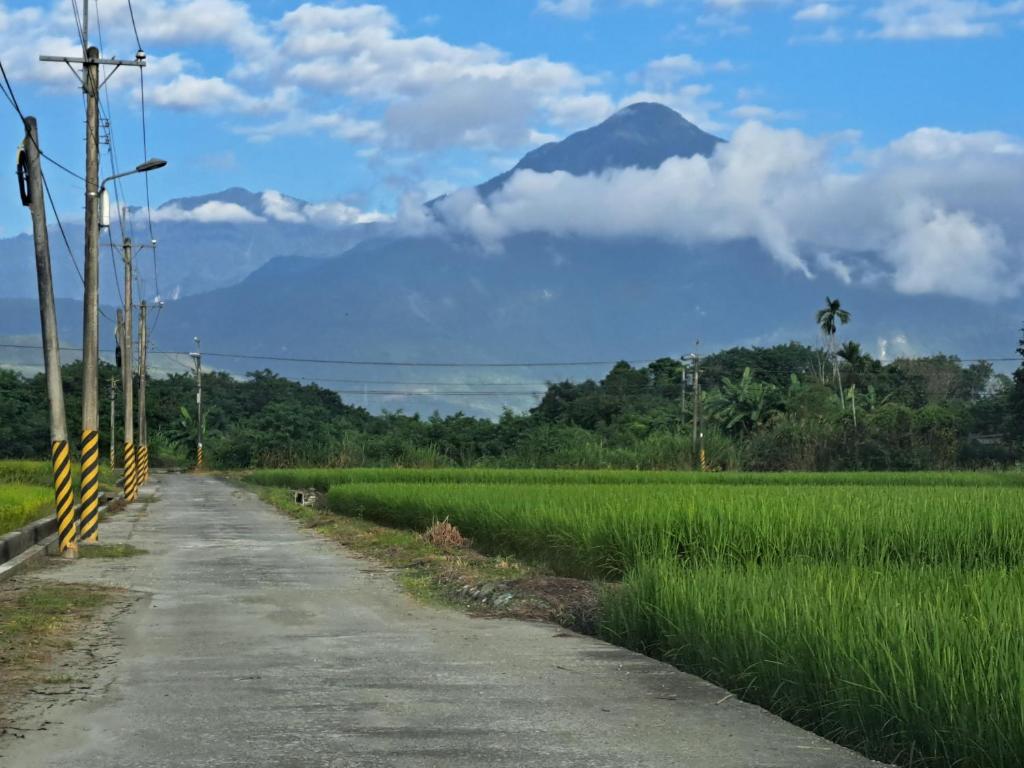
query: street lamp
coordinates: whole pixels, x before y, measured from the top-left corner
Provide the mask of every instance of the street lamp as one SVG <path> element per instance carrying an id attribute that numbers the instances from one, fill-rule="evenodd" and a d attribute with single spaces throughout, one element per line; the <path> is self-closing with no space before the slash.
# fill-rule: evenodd
<path id="1" fill-rule="evenodd" d="M 106 190 L 106 186 L 108 182 L 127 176 L 142 173 L 146 173 L 163 167 L 167 165 L 167 161 L 157 158 L 152 158 L 136 166 L 134 169 L 109 176 L 102 181 L 99 187 L 98 195 L 100 196 L 100 227 L 109 227 L 109 200 Z"/>

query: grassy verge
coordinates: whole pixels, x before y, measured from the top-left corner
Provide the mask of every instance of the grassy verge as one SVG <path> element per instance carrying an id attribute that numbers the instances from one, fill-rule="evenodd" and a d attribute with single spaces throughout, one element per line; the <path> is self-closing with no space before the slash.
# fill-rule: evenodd
<path id="1" fill-rule="evenodd" d="M 375 560 L 397 571 L 398 580 L 407 591 L 421 600 L 460 607 L 482 615 L 551 621 L 581 632 L 596 632 L 597 587 L 589 581 L 555 577 L 549 570 L 506 555 L 485 555 L 468 546 L 447 547 L 432 543 L 420 532 L 383 526 L 358 517 L 342 515 L 295 504 L 291 492 L 282 488 L 254 487 L 254 491 L 265 501 L 284 511 L 303 525 L 361 555 Z"/>
<path id="2" fill-rule="evenodd" d="M 146 554 L 147 550 L 138 548 L 126 543 L 118 544 L 81 544 L 79 547 L 79 557 L 86 558 L 126 558 Z"/>
<path id="3" fill-rule="evenodd" d="M 46 666 L 53 656 L 72 647 L 77 628 L 84 624 L 111 599 L 113 592 L 92 586 L 38 583 L 27 585 L 8 583 L 0 586 L 0 717 L 19 692 L 39 682 L 52 683 L 57 681 L 47 675 Z M 4 727 L 0 721 L 0 733 Z"/>

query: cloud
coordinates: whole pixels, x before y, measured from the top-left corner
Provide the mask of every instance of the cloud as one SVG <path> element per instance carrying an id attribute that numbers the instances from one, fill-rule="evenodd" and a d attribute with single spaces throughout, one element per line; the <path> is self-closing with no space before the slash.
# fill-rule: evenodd
<path id="1" fill-rule="evenodd" d="M 448 197 L 437 207 L 446 226 L 475 237 L 488 247 L 499 248 L 503 238 L 529 231 L 592 237 L 657 237 L 687 245 L 753 239 L 782 266 L 812 276 L 818 268 L 847 280 L 875 280 L 879 274 L 902 293 L 938 293 L 986 301 L 1018 297 L 1024 287 L 1024 227 L 1013 203 L 1024 194 L 1024 155 L 1017 152 L 1020 143 L 1000 134 L 961 134 L 923 128 L 877 151 L 854 147 L 847 157 L 834 141 L 748 122 L 710 158 L 670 158 L 659 169 L 620 169 L 586 177 L 519 171 L 502 190 L 483 202 L 471 189 Z M 853 157 L 859 158 L 860 171 L 846 170 Z"/>
<path id="2" fill-rule="evenodd" d="M 181 222 L 185 221 L 201 223 L 255 223 L 267 221 L 264 217 L 259 216 L 238 204 L 218 201 L 209 201 L 192 209 L 186 210 L 175 204 L 162 207 L 152 211 L 151 215 L 153 222 Z"/>
<path id="3" fill-rule="evenodd" d="M 883 0 L 878 6 L 868 12 L 867 16 L 878 22 L 879 26 L 873 36 L 887 39 L 916 40 L 939 38 L 972 38 L 998 33 L 1000 19 L 1024 14 L 1024 0 L 1014 0 L 1006 2 L 988 2 L 981 0 Z"/>
<path id="4" fill-rule="evenodd" d="M 542 12 L 570 18 L 588 18 L 592 12 L 592 0 L 539 0 L 537 9 Z"/>
<path id="5" fill-rule="evenodd" d="M 824 22 L 833 21 L 845 14 L 845 9 L 832 3 L 826 2 L 818 2 L 806 6 L 797 11 L 793 17 L 795 21 L 814 22 Z"/>
<path id="6" fill-rule="evenodd" d="M 528 142 L 530 131 L 556 113 L 559 100 L 584 98 L 596 83 L 573 66 L 544 57 L 514 58 L 488 45 L 458 46 L 434 36 L 402 37 L 396 17 L 380 5 L 336 6 L 306 4 L 284 14 L 277 24 L 279 54 L 289 62 L 279 76 L 286 81 L 333 97 L 344 96 L 367 107 L 384 106 L 382 122 L 388 142 L 422 149 L 454 145 L 494 147 L 522 146 Z"/>
<path id="7" fill-rule="evenodd" d="M 219 77 L 199 77 L 188 74 L 180 74 L 172 80 L 150 88 L 147 95 L 152 104 L 173 109 L 225 112 L 263 113 L 288 109 L 295 101 L 295 90 L 287 88 L 277 88 L 269 96 L 257 97 L 250 95 L 237 86 Z"/>
<path id="8" fill-rule="evenodd" d="M 392 216 L 376 211 L 368 212 L 340 202 L 306 203 L 286 196 L 275 190 L 266 190 L 262 196 L 264 214 L 269 218 L 277 221 L 298 224 L 314 224 L 327 227 L 387 222 L 393 220 Z"/>

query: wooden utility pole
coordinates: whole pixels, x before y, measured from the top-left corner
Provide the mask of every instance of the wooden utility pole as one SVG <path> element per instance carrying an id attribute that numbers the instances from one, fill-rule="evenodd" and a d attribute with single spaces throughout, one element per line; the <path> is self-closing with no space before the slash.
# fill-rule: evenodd
<path id="1" fill-rule="evenodd" d="M 27 204 L 31 211 L 44 359 L 44 365 L 49 406 L 51 449 L 59 547 L 64 556 L 73 557 L 77 554 L 77 533 L 74 518 L 74 499 L 71 472 L 71 459 L 67 432 L 58 335 L 44 199 L 44 186 L 41 168 L 37 124 L 34 117 L 26 117 L 24 123 L 27 138 L 19 157 L 19 174 L 24 169 L 27 185 Z"/>
<path id="2" fill-rule="evenodd" d="M 138 415 L 138 433 L 137 438 L 139 446 L 137 462 L 137 469 L 140 479 L 139 485 L 143 484 L 148 480 L 149 470 L 148 447 L 148 429 L 146 409 L 146 397 L 148 357 L 148 309 L 147 304 L 143 299 L 140 303 L 139 312 L 139 380 Z"/>
<path id="3" fill-rule="evenodd" d="M 83 57 L 40 56 L 40 61 L 82 65 L 81 81 L 86 103 L 85 250 L 82 363 L 82 409 L 80 538 L 89 542 L 98 541 L 99 503 L 99 389 L 98 369 L 99 359 L 98 318 L 99 296 L 99 201 L 101 190 L 99 179 L 99 93 L 103 83 L 100 79 L 100 66 L 145 66 L 145 54 L 139 50 L 134 60 L 101 59 L 99 49 L 88 45 L 87 26 L 83 31 Z"/>
<path id="4" fill-rule="evenodd" d="M 124 410 L 124 450 L 123 454 L 124 470 L 124 497 L 129 502 L 135 500 L 137 487 L 136 456 L 134 442 L 134 373 L 133 316 L 134 312 L 132 291 L 133 285 L 133 256 L 131 239 L 126 237 L 123 242 L 124 296 L 125 305 L 121 344 L 122 352 L 122 375 Z"/>

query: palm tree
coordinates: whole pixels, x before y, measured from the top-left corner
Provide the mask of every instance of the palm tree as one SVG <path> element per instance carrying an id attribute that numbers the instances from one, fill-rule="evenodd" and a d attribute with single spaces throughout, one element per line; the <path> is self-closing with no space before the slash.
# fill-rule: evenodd
<path id="1" fill-rule="evenodd" d="M 819 328 L 825 338 L 827 354 L 832 363 L 834 383 L 838 386 L 841 403 L 845 411 L 845 399 L 842 387 L 836 348 L 837 323 L 841 325 L 847 325 L 853 317 L 850 312 L 842 308 L 840 300 L 826 296 L 826 306 L 816 313 L 816 320 Z"/>

